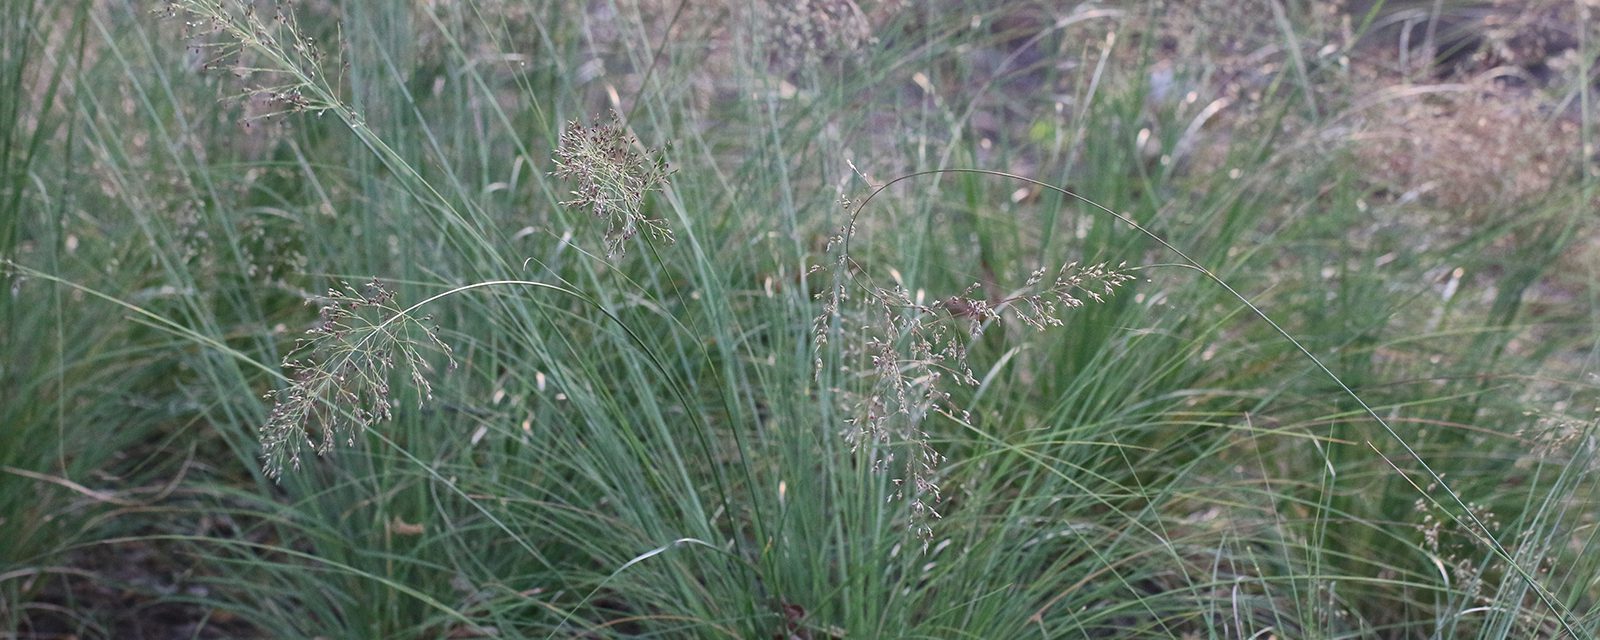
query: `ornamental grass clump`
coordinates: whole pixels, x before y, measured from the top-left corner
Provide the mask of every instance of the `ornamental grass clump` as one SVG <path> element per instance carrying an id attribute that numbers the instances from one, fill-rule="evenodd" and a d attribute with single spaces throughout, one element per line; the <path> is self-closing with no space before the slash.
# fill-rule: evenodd
<path id="1" fill-rule="evenodd" d="M 431 398 L 431 385 L 425 373 L 433 368 L 423 350 L 439 352 L 453 369 L 452 348 L 440 338 L 429 316 L 415 317 L 395 303 L 395 293 L 375 279 L 358 289 L 349 285 L 329 290 L 326 296 L 312 301 L 322 303 L 318 321 L 283 362 L 292 384 L 265 394 L 274 406 L 260 432 L 265 472 L 272 478 L 280 477 L 285 468 L 299 469 L 302 450 L 309 448 L 321 456 L 329 452 L 340 437 L 353 447 L 355 437 L 369 427 L 390 419 L 397 402 L 389 384 L 390 373 L 397 368 L 403 369 L 418 391 L 419 402 Z M 313 441 L 311 431 L 320 426 L 320 439 Z"/>
<path id="2" fill-rule="evenodd" d="M 554 157 L 556 168 L 552 175 L 572 183 L 571 198 L 560 203 L 565 206 L 587 211 L 596 218 L 606 220 L 605 243 L 608 256 L 615 259 L 625 253 L 625 244 L 643 229 L 653 238 L 666 242 L 674 240 L 672 230 L 664 220 L 646 215 L 644 209 L 646 195 L 664 187 L 671 172 L 663 150 L 655 148 L 646 149 L 629 133 L 616 113 L 612 112 L 611 123 L 586 126 L 572 120 L 561 136 Z"/>

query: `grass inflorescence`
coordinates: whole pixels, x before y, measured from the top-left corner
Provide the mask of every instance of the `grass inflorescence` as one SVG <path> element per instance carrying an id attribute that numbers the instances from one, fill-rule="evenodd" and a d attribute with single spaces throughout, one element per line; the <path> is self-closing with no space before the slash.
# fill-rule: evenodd
<path id="1" fill-rule="evenodd" d="M 624 253 L 627 245 L 642 229 L 655 239 L 670 243 L 673 238 L 671 227 L 663 220 L 649 217 L 644 211 L 646 195 L 663 188 L 670 173 L 664 150 L 639 148 L 639 141 L 627 132 L 619 116 L 613 111 L 610 123 L 585 126 L 575 121 L 568 124 L 554 152 L 555 176 L 571 183 L 570 199 L 562 201 L 562 205 L 584 210 L 605 222 L 605 243 L 607 254 L 614 258 Z"/>
<path id="2" fill-rule="evenodd" d="M 895 489 L 892 497 L 908 503 L 908 525 L 926 545 L 933 537 L 932 521 L 939 518 L 939 465 L 947 459 L 933 444 L 924 423 L 939 417 L 967 424 L 972 415 L 953 400 L 949 385 L 978 386 L 968 354 L 971 346 L 996 324 L 1010 319 L 1040 331 L 1063 325 L 1062 313 L 1085 305 L 1085 299 L 1101 303 L 1134 277 L 1125 265 L 1063 263 L 1048 281 L 1045 267 L 1032 271 L 1019 290 L 996 298 L 974 297 L 985 285 L 975 282 L 953 295 L 931 297 L 922 289 L 913 293 L 903 285 L 874 286 L 846 250 L 853 223 L 829 239 L 830 261 L 808 271 L 826 279 L 831 271 L 833 284 L 820 295 L 821 314 L 813 320 L 816 379 L 824 381 L 824 367 L 837 367 L 847 383 L 830 391 L 841 403 L 844 439 L 855 452 L 867 451 L 872 469 L 890 476 Z M 840 355 L 826 359 L 819 353 L 827 347 Z"/>
<path id="3" fill-rule="evenodd" d="M 427 373 L 433 369 L 427 351 L 439 354 L 454 368 L 450 345 L 441 340 L 430 316 L 413 317 L 396 303 L 395 293 L 375 278 L 359 288 L 345 285 L 314 301 L 320 308 L 317 322 L 283 363 L 291 384 L 266 394 L 273 405 L 266 423 L 259 429 L 265 473 L 276 479 L 287 469 L 299 469 L 302 449 L 311 448 L 319 455 L 328 454 L 340 439 L 351 445 L 365 430 L 390 419 L 399 395 L 390 385 L 391 371 L 402 371 L 421 400 L 430 399 L 433 391 Z M 320 427 L 320 440 L 312 441 L 307 432 Z"/>

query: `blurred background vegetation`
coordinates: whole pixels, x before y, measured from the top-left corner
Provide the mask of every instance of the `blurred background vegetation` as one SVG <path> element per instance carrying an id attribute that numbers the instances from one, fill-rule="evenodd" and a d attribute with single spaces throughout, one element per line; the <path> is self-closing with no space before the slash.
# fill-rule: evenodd
<path id="1" fill-rule="evenodd" d="M 1600 290 L 1595 91 L 1600 7 L 1590 0 L 1176 0 L 1168 2 L 509 0 L 179 2 L 9 0 L 0 4 L 0 623 L 0 636 L 30 638 L 477 638 L 1588 638 L 1600 633 L 1596 452 Z M 1123 214 L 1195 258 L 1322 359 L 1337 381 L 1222 287 L 1110 214 L 1034 183 L 969 173 L 928 174 L 894 184 L 859 209 L 848 273 L 920 300 L 1005 298 L 1035 271 L 1071 262 L 1129 264 L 1138 279 L 1045 332 L 1002 319 L 970 347 L 977 384 L 942 387 L 967 414 L 928 412 L 907 440 L 852 446 L 847 402 L 874 389 L 856 332 L 815 341 L 833 276 L 827 240 L 846 223 L 840 204 L 906 173 L 977 168 L 1036 178 Z M 275 479 L 263 472 L 260 436 L 329 290 L 377 278 L 406 306 L 475 282 L 520 281 L 450 293 L 412 315 L 454 352 L 419 351 L 431 399 L 402 371 L 377 370 L 393 414 Z M 605 222 L 578 208 L 552 157 L 566 131 L 609 123 L 614 112 L 634 151 L 660 153 L 673 173 L 637 206 L 672 229 L 675 243 L 640 234 L 608 257 Z M 925 445 L 944 458 L 929 478 L 941 488 L 923 535 L 903 478 L 872 463 Z"/>

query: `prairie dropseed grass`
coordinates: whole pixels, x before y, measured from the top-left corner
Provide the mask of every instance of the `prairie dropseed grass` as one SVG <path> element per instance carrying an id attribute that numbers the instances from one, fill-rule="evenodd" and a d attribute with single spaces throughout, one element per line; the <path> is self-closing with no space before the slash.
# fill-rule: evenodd
<path id="1" fill-rule="evenodd" d="M 0 113 L 0 198 L 0 549 L 0 636 L 672 638 L 1580 638 L 1599 631 L 1594 290 L 1572 254 L 1593 249 L 1594 173 L 1581 166 L 1594 138 L 1593 29 L 1564 29 L 1526 49 L 1521 22 L 1494 22 L 1482 59 L 1522 65 L 1524 49 L 1547 64 L 1423 87 L 1470 12 L 1448 3 L 1179 3 L 1173 7 L 825 0 L 756 6 L 670 0 L 575 3 L 175 1 L 157 14 L 115 3 L 0 2 Z M 856 178 L 879 185 L 842 225 L 828 201 Z M 1540 0 L 1535 17 L 1589 12 L 1571 3 Z M 269 116 L 273 136 L 237 136 Z"/>

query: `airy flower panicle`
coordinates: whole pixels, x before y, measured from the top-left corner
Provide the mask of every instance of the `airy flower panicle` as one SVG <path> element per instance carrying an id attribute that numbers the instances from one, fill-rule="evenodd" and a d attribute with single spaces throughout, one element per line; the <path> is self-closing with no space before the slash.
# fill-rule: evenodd
<path id="1" fill-rule="evenodd" d="M 351 446 L 358 434 L 373 425 L 391 419 L 396 400 L 389 385 L 389 373 L 398 366 L 405 369 L 422 400 L 431 398 L 431 385 L 424 373 L 432 368 L 421 348 L 441 352 L 453 369 L 455 364 L 450 346 L 439 338 L 429 316 L 413 317 L 395 303 L 395 294 L 376 279 L 358 289 L 345 284 L 342 289 L 330 289 L 325 297 L 308 301 L 321 303 L 319 320 L 284 361 L 284 368 L 290 372 L 291 385 L 265 394 L 274 403 L 267 422 L 260 429 L 265 472 L 272 478 L 280 477 L 285 468 L 299 468 L 302 449 L 310 448 L 320 455 L 329 453 L 340 436 Z M 320 426 L 320 439 L 313 443 L 311 431 Z"/>
<path id="2" fill-rule="evenodd" d="M 672 231 L 663 219 L 648 217 L 642 210 L 648 192 L 662 190 L 672 172 L 661 149 L 643 149 L 613 111 L 611 122 L 603 125 L 585 126 L 575 121 L 569 123 L 554 154 L 556 169 L 552 174 L 573 184 L 571 198 L 562 202 L 564 206 L 588 210 L 593 216 L 608 221 L 605 239 L 608 256 L 615 258 L 625 253 L 625 243 L 643 229 L 653 237 L 666 242 L 673 241 Z"/>
<path id="3" fill-rule="evenodd" d="M 876 287 L 858 281 L 859 266 L 843 251 L 849 230 L 841 230 L 829 243 L 830 264 L 812 267 L 811 272 L 831 272 L 833 284 L 817 296 L 823 307 L 813 326 L 818 381 L 823 380 L 824 348 L 833 342 L 846 383 L 832 390 L 846 416 L 844 437 L 856 450 L 869 449 L 874 471 L 894 474 L 892 498 L 908 501 L 908 526 L 927 543 L 932 537 L 931 522 L 941 517 L 936 509 L 942 491 L 936 480 L 944 456 L 934 447 L 924 426 L 937 415 L 968 423 L 972 417 L 953 400 L 946 381 L 972 387 L 980 383 L 968 362 L 968 346 L 1008 316 L 1039 330 L 1062 325 L 1061 313 L 1083 306 L 1086 300 L 1100 303 L 1134 278 L 1125 265 L 1065 263 L 1048 281 L 1046 268 L 1033 271 L 1020 292 L 999 299 L 976 295 L 982 286 L 975 283 L 959 293 L 925 304 L 922 292 L 914 294 L 902 286 Z"/>
<path id="4" fill-rule="evenodd" d="M 173 0 L 154 10 L 157 15 L 182 22 L 190 43 L 190 51 L 199 61 L 202 69 L 225 71 L 243 83 L 246 95 L 257 101 L 257 111 L 244 120 L 256 120 L 289 113 L 322 113 L 332 110 L 347 110 L 336 95 L 337 72 L 342 68 L 338 47 L 331 53 L 301 26 L 292 2 L 281 0 L 269 3 L 246 0 Z"/>

